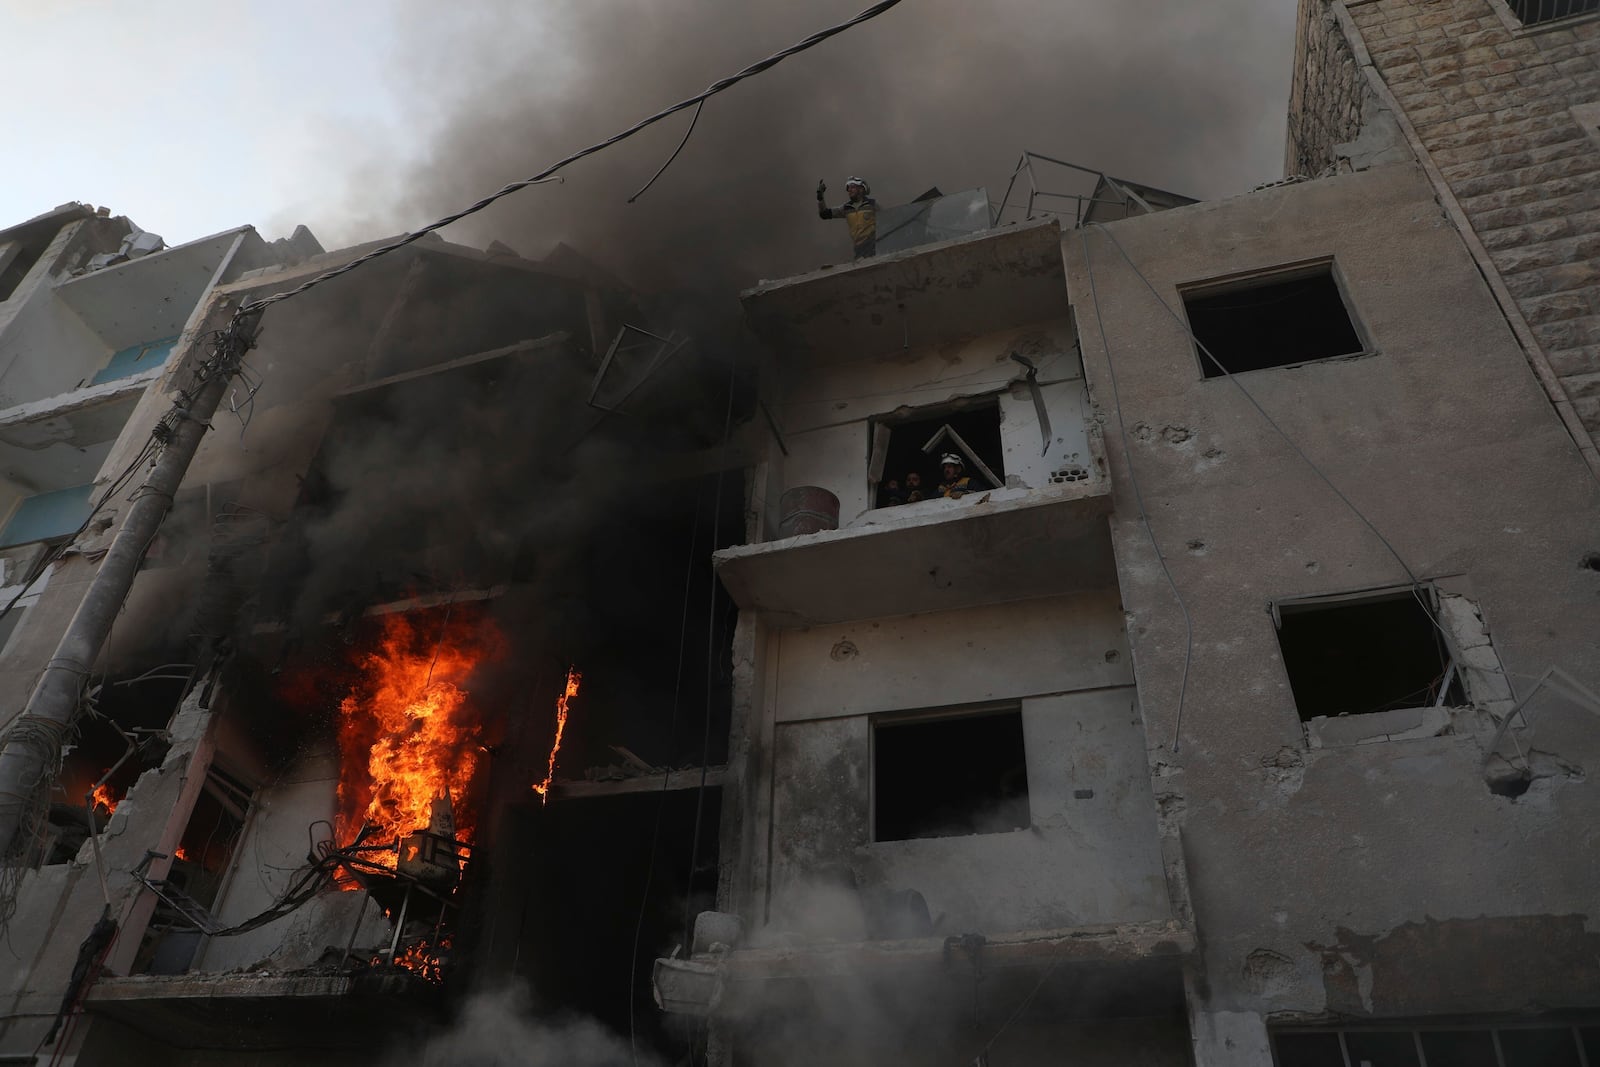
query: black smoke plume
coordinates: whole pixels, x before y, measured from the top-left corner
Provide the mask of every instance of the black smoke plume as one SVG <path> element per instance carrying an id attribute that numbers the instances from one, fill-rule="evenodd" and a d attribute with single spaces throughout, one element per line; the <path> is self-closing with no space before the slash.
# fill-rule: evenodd
<path id="1" fill-rule="evenodd" d="M 1226 0 L 1200 5 L 1142 0 L 1111 5 L 1078 0 L 1009 0 L 983 5 L 953 0 L 912 0 L 711 100 L 681 157 L 638 203 L 626 203 L 675 147 L 690 118 L 686 112 L 615 148 L 572 166 L 565 184 L 528 189 L 460 225 L 453 237 L 479 246 L 497 238 L 534 257 L 563 240 L 647 288 L 723 293 L 849 257 L 843 225 L 817 220 L 811 191 L 824 176 L 837 203 L 847 174 L 863 174 L 882 205 L 908 202 L 934 185 L 947 192 L 983 185 L 997 202 L 1024 148 L 1195 197 L 1226 196 L 1279 176 L 1295 5 L 1267 0 Z M 504 1 L 471 6 L 445 30 L 433 18 L 401 24 L 403 92 L 413 105 L 415 144 L 391 146 L 418 159 L 396 170 L 391 161 L 353 160 L 356 172 L 383 178 L 349 198 L 339 221 L 322 227 L 338 237 L 416 226 L 547 165 L 864 6 L 857 0 L 802 4 L 613 0 L 530 5 Z"/>

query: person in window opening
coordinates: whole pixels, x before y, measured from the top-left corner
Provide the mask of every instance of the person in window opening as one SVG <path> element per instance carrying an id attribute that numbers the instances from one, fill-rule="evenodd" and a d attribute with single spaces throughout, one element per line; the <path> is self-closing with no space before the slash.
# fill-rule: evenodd
<path id="1" fill-rule="evenodd" d="M 822 220 L 845 219 L 852 240 L 856 259 L 875 256 L 877 203 L 870 195 L 870 188 L 864 179 L 852 175 L 846 182 L 847 203 L 832 209 L 825 203 L 826 183 L 819 180 L 816 191 L 819 215 Z"/>
<path id="2" fill-rule="evenodd" d="M 914 470 L 908 472 L 904 480 L 904 498 L 907 503 L 917 502 L 927 498 L 920 472 Z"/>
<path id="3" fill-rule="evenodd" d="M 938 492 L 943 498 L 958 499 L 973 489 L 970 476 L 965 473 L 965 462 L 959 454 L 952 452 L 942 454 L 941 461 L 942 479 L 938 486 Z"/>

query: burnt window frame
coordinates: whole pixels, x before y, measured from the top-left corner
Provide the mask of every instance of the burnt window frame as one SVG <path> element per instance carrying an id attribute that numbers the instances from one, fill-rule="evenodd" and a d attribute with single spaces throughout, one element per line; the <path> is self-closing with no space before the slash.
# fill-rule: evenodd
<path id="1" fill-rule="evenodd" d="M 1268 605 L 1275 645 L 1285 682 L 1288 686 L 1292 711 L 1301 727 L 1308 730 L 1316 720 L 1353 718 L 1434 707 L 1472 707 L 1473 701 L 1461 660 L 1459 641 L 1441 617 L 1441 594 L 1436 582 L 1424 580 L 1415 585 L 1383 586 L 1331 593 L 1273 598 Z M 1305 716 L 1294 693 L 1294 683 L 1282 641 L 1283 615 L 1309 612 L 1401 600 L 1419 596 L 1423 602 L 1418 605 L 1428 614 L 1437 637 L 1442 644 L 1444 671 L 1439 691 L 1432 702 Z M 1453 692 L 1460 695 L 1460 702 L 1451 702 L 1444 698 Z"/>
<path id="2" fill-rule="evenodd" d="M 1380 354 L 1380 350 L 1361 315 L 1335 254 L 1321 256 L 1180 283 L 1177 288 L 1196 369 L 1202 382 L 1225 380 L 1235 375 L 1277 370 L 1288 370 L 1315 364 L 1362 359 Z M 1214 375 L 1207 374 L 1207 358 L 1201 349 L 1199 337 L 1190 318 L 1188 302 L 1192 298 L 1208 298 L 1234 292 L 1244 292 L 1256 287 L 1318 276 L 1324 273 L 1329 276 L 1360 347 L 1358 351 L 1318 357 L 1244 370 L 1229 369 Z"/>
<path id="3" fill-rule="evenodd" d="M 880 427 L 889 429 L 890 444 L 883 447 L 885 464 L 896 431 L 904 425 L 944 419 L 951 415 L 964 414 L 990 408 L 994 410 L 998 453 L 992 457 L 984 456 L 978 448 L 967 441 L 968 446 L 996 475 L 997 483 L 974 489 L 970 493 L 980 493 L 1006 487 L 1003 426 L 1005 417 L 1000 403 L 1008 390 L 1003 388 L 983 393 L 924 405 L 908 406 L 868 417 L 867 452 L 865 470 L 869 511 L 886 510 L 894 505 L 878 504 L 883 476 L 878 457 Z M 967 471 L 970 477 L 986 482 L 991 481 L 980 468 Z M 950 441 L 939 447 L 963 451 Z M 942 498 L 935 492 L 923 501 Z M 929 490 L 936 489 L 937 482 L 928 485 Z"/>
<path id="4" fill-rule="evenodd" d="M 965 833 L 883 838 L 878 831 L 879 753 L 878 729 L 910 726 L 961 719 L 975 719 L 1015 714 L 1022 734 L 1022 751 L 1024 774 L 1029 771 L 1029 745 L 1024 697 L 954 706 L 899 710 L 874 714 L 868 716 L 868 776 L 867 834 L 869 843 L 875 845 L 922 841 L 939 841 L 1008 833 L 1030 828 L 1033 824 L 1033 797 L 1035 785 L 1029 780 L 1022 798 L 1027 810 L 1026 826 Z"/>

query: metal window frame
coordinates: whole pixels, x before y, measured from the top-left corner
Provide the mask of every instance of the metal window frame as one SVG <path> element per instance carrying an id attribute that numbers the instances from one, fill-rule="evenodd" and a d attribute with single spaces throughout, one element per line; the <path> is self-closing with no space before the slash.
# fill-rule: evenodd
<path id="1" fill-rule="evenodd" d="M 603 357 L 593 380 L 586 402 L 588 406 L 609 414 L 622 413 L 627 401 L 647 382 L 671 361 L 685 345 L 689 339 L 673 333 L 663 337 L 637 326 L 623 323 Z M 605 382 L 613 361 L 623 347 L 630 333 L 648 339 L 628 346 L 627 350 L 654 347 L 655 352 L 637 378 L 610 406 L 596 401 Z"/>
<path id="2" fill-rule="evenodd" d="M 1501 1033 L 1510 1030 L 1549 1030 L 1566 1029 L 1574 1043 L 1580 1067 L 1600 1067 L 1589 1058 L 1585 1050 L 1581 1030 L 1600 1026 L 1600 1020 L 1587 1020 L 1542 1022 L 1531 1020 L 1526 1022 L 1509 1020 L 1474 1023 L 1463 1020 L 1454 1022 L 1440 1021 L 1417 1022 L 1359 1027 L 1296 1027 L 1274 1028 L 1269 1031 L 1269 1047 L 1273 1063 L 1279 1067 L 1285 1067 L 1279 1057 L 1277 1037 L 1283 1034 L 1336 1034 L 1345 1067 L 1361 1067 L 1351 1057 L 1346 1036 L 1353 1033 L 1387 1032 L 1411 1034 L 1420 1067 L 1440 1067 L 1428 1062 L 1421 1035 L 1428 1032 L 1450 1032 L 1471 1031 L 1486 1032 L 1489 1036 L 1499 1067 L 1508 1067 L 1501 1041 Z"/>
<path id="3" fill-rule="evenodd" d="M 1328 594 L 1274 598 L 1268 601 L 1267 609 L 1272 621 L 1285 679 L 1289 680 L 1287 664 L 1282 657 L 1281 631 L 1285 614 L 1294 615 L 1328 608 L 1424 597 L 1426 602 L 1423 606 L 1429 612 L 1434 627 L 1445 646 L 1446 658 L 1445 669 L 1432 705 L 1418 703 L 1417 708 L 1447 706 L 1446 699 L 1453 683 L 1459 680 L 1465 700 L 1470 704 L 1472 697 L 1467 685 L 1466 674 L 1460 670 L 1460 651 L 1455 637 L 1440 619 L 1441 593 L 1435 580 L 1422 579 L 1415 585 L 1388 585 Z"/>
<path id="4" fill-rule="evenodd" d="M 867 457 L 868 496 L 873 511 L 878 509 L 876 502 L 891 437 L 896 429 L 912 422 L 929 422 L 951 415 L 980 410 L 992 406 L 998 422 L 1001 416 L 1000 398 L 1008 392 L 1006 387 L 979 394 L 905 409 L 867 418 L 869 427 Z M 985 463 L 951 430 L 952 435 L 961 443 L 961 449 L 994 484 L 991 488 L 1004 488 L 1003 477 L 995 475 Z"/>

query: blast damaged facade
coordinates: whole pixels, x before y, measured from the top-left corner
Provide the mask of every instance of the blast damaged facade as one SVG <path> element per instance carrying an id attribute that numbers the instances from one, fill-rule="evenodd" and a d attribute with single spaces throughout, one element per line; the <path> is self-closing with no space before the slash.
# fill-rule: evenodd
<path id="1" fill-rule="evenodd" d="M 710 550 L 739 539 L 740 477 L 714 471 L 731 385 L 708 353 L 566 247 L 535 263 L 499 246 L 483 252 L 433 239 L 386 258 L 341 287 L 310 291 L 260 333 L 192 461 L 84 686 L 76 723 L 44 778 L 33 783 L 4 898 L 7 914 L 0 1053 L 7 1061 L 104 1063 L 371 1062 L 440 1022 L 453 995 L 525 985 L 547 1006 L 594 1016 L 616 1031 L 638 1006 L 643 1050 L 682 1043 L 648 1006 L 647 960 L 682 922 L 684 901 L 714 901 L 717 803 L 729 706 L 724 674 L 692 676 L 677 687 L 697 726 L 674 732 L 670 719 L 679 640 L 727 647 L 724 601 L 711 585 Z M 217 273 L 175 327 L 174 357 L 143 378 L 95 462 L 102 472 L 81 516 L 10 551 L 20 560 L 44 559 L 40 575 L 14 581 L 22 610 L 4 659 L 12 734 L 33 745 L 46 725 L 18 712 L 99 567 L 135 504 L 173 398 L 194 395 L 194 376 L 240 303 L 284 291 L 357 258 L 367 247 L 324 253 L 306 237 L 277 257 Z M 591 951 L 627 967 L 636 929 L 613 918 L 634 907 L 653 847 L 675 858 L 705 840 L 698 870 L 662 861 L 655 910 L 639 919 L 645 955 L 637 997 L 582 964 Z M 110 289 L 137 310 L 149 292 Z M 570 855 L 570 875 L 549 877 L 559 854 Z M 687 583 L 694 619 L 678 634 Z M 584 855 L 597 839 L 615 843 L 610 855 Z M 56 293 L 84 283 L 51 276 Z"/>
<path id="2" fill-rule="evenodd" d="M 9 612 L 0 618 L 7 746 L 68 745 L 20 800 L 28 818 L 6 868 L 0 1063 L 377 1063 L 443 1027 L 472 1032 L 501 990 L 530 989 L 528 1040 L 574 1063 L 1414 1066 L 1600 1064 L 1600 970 L 1592 770 L 1600 756 L 1600 512 L 1583 325 L 1600 312 L 1586 269 L 1596 16 L 1582 2 L 1303 0 L 1285 181 L 1208 203 L 1024 153 L 1095 177 L 1073 212 L 997 223 L 982 189 L 883 209 L 879 255 L 746 289 L 736 330 L 680 299 L 642 298 L 566 247 L 541 260 L 425 239 L 268 308 L 83 686 L 75 732 L 59 737 L 20 712 L 140 494 L 131 487 L 176 434 L 166 416 L 243 308 L 358 260 L 371 246 L 323 253 L 308 233 L 271 245 L 246 230 L 138 258 L 136 229 L 75 205 L 0 233 L 0 388 Z"/>

